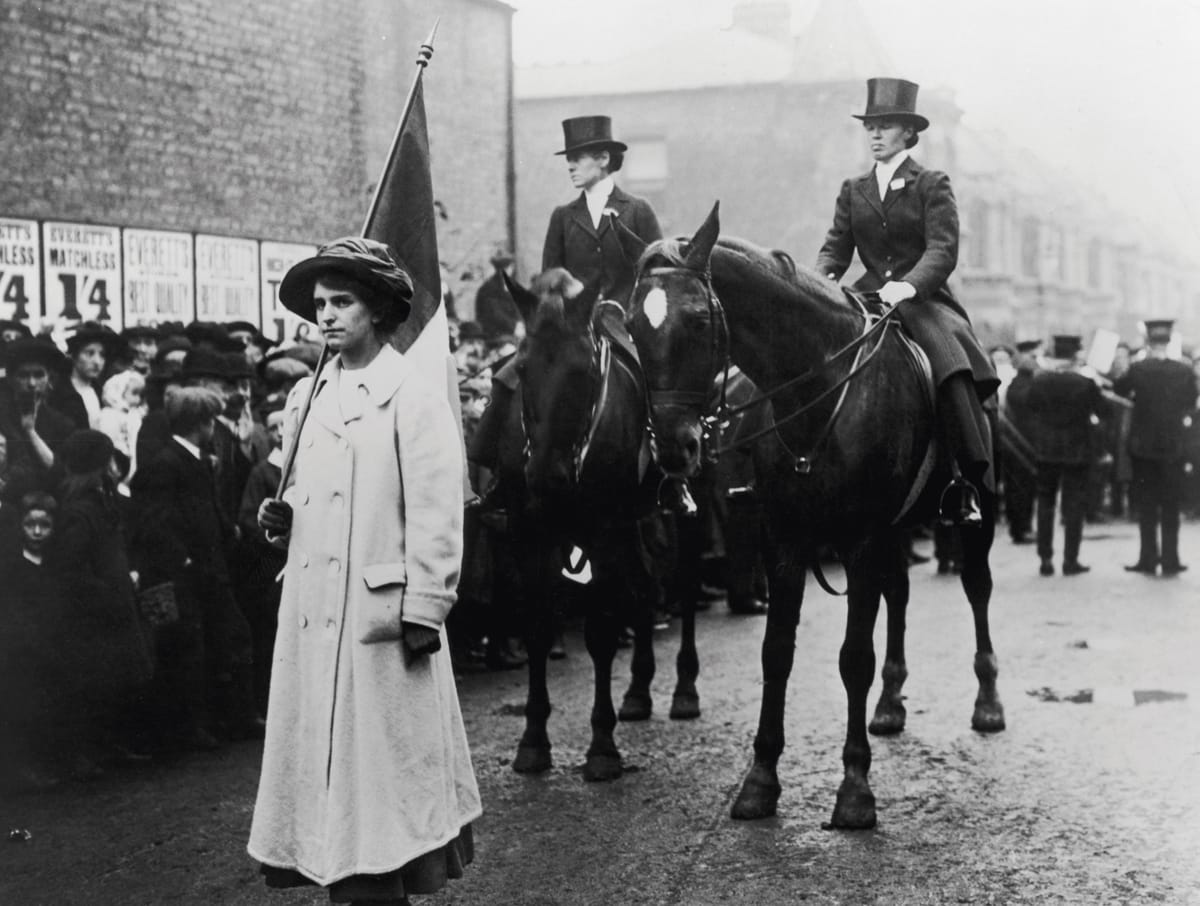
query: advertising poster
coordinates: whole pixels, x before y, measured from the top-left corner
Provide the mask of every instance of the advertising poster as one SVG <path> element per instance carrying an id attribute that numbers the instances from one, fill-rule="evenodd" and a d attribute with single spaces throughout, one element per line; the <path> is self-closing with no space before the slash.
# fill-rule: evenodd
<path id="1" fill-rule="evenodd" d="M 25 323 L 34 333 L 38 332 L 41 323 L 40 236 L 37 221 L 0 218 L 0 319 Z"/>
<path id="2" fill-rule="evenodd" d="M 260 246 L 261 252 L 262 303 L 264 315 L 263 332 L 268 338 L 274 339 L 286 346 L 301 340 L 321 341 L 313 325 L 294 315 L 279 303 L 278 287 L 287 271 L 296 263 L 315 254 L 318 248 L 314 245 L 263 241 Z"/>
<path id="3" fill-rule="evenodd" d="M 160 324 L 166 322 L 189 323 L 195 319 L 193 289 L 194 267 L 192 234 L 182 232 L 135 229 L 123 229 L 123 240 L 125 288 L 124 299 L 125 324 Z"/>
<path id="4" fill-rule="evenodd" d="M 119 227 L 65 222 L 44 222 L 42 236 L 42 255 L 45 295 L 42 329 L 50 327 L 55 334 L 65 333 L 67 327 L 84 320 L 99 322 L 117 331 L 123 330 L 120 231 Z"/>
<path id="5" fill-rule="evenodd" d="M 262 328 L 260 304 L 259 255 L 258 241 L 248 239 L 198 234 L 195 240 L 196 320 L 220 322 L 246 321 Z"/>

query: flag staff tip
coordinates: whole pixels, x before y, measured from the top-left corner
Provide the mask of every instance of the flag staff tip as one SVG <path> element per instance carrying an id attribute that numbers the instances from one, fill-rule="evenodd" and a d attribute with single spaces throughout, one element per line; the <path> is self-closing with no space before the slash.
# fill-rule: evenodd
<path id="1" fill-rule="evenodd" d="M 440 16 L 438 16 L 426 41 L 420 46 L 416 63 L 424 68 L 429 62 L 433 53 L 433 46 L 438 27 L 440 23 Z"/>

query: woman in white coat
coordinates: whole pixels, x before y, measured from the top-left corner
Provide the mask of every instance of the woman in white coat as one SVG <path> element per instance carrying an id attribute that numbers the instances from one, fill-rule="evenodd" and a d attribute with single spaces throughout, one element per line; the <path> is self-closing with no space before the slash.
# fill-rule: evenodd
<path id="1" fill-rule="evenodd" d="M 408 894 L 435 892 L 473 858 L 470 823 L 482 814 L 443 629 L 457 582 L 462 544 L 462 452 L 456 424 L 443 388 L 426 381 L 386 340 L 408 314 L 413 285 L 384 244 L 348 237 L 331 243 L 290 270 L 279 287 L 282 304 L 317 325 L 334 356 L 319 374 L 296 385 L 287 403 L 285 436 L 295 434 L 310 379 L 318 382 L 308 416 L 301 427 L 292 481 L 282 501 L 267 500 L 259 510 L 259 524 L 269 537 L 286 538 L 288 548 L 272 673 L 263 764 L 248 848 L 273 888 L 315 884 L 327 887 L 333 902 L 405 904 Z"/>

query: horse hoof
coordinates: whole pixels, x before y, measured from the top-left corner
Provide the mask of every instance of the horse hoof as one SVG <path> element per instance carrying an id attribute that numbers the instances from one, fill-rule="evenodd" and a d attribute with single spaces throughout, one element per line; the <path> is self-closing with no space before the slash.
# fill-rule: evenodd
<path id="1" fill-rule="evenodd" d="M 777 811 L 777 805 L 781 792 L 781 787 L 774 771 L 756 764 L 749 772 L 731 809 L 731 817 L 735 820 L 757 820 L 774 816 Z"/>
<path id="2" fill-rule="evenodd" d="M 1000 702 L 989 704 L 977 703 L 972 718 L 972 730 L 983 733 L 990 733 L 1003 731 L 1006 727 L 1003 708 Z"/>
<path id="3" fill-rule="evenodd" d="M 668 716 L 674 720 L 689 720 L 699 718 L 701 714 L 699 694 L 677 694 L 673 698 L 672 705 Z"/>
<path id="4" fill-rule="evenodd" d="M 621 778 L 623 771 L 622 761 L 619 754 L 601 754 L 595 755 L 589 754 L 583 767 L 583 779 L 588 782 L 608 782 Z"/>
<path id="5" fill-rule="evenodd" d="M 825 829 L 854 830 L 863 830 L 875 828 L 877 822 L 874 797 L 865 781 L 852 781 L 845 779 L 839 789 L 832 817 Z"/>
<path id="6" fill-rule="evenodd" d="M 553 767 L 550 747 L 527 746 L 521 745 L 518 750 L 512 766 L 515 772 L 525 774 L 537 774 L 549 771 Z"/>
<path id="7" fill-rule="evenodd" d="M 618 719 L 623 722 L 644 721 L 650 718 L 652 711 L 652 699 L 648 693 L 639 693 L 627 692 L 624 698 L 618 714 Z"/>
<path id="8" fill-rule="evenodd" d="M 904 731 L 906 720 L 906 710 L 902 704 L 896 703 L 887 706 L 881 699 L 878 705 L 867 730 L 873 735 L 882 736 L 896 735 Z"/>

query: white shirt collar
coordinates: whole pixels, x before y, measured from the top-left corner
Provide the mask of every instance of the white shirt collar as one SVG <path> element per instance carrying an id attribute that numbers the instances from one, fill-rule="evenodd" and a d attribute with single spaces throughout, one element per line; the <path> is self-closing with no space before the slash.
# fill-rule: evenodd
<path id="1" fill-rule="evenodd" d="M 584 191 L 585 199 L 594 227 L 598 228 L 604 209 L 615 185 L 612 175 L 606 176 Z"/>
<path id="2" fill-rule="evenodd" d="M 875 162 L 875 174 L 881 200 L 886 196 L 888 186 L 897 170 L 909 157 L 908 149 L 903 149 L 886 162 Z"/>
<path id="3" fill-rule="evenodd" d="M 202 455 L 200 449 L 190 441 L 178 435 L 173 435 L 172 438 L 193 456 L 198 460 L 202 460 Z"/>

